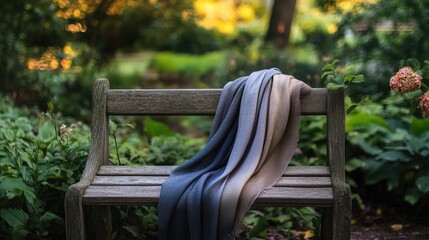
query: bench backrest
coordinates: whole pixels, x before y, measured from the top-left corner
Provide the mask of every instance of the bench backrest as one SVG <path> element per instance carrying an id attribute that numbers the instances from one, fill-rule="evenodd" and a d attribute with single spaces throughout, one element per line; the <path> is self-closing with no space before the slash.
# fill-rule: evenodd
<path id="1" fill-rule="evenodd" d="M 110 90 L 108 79 L 98 79 L 94 85 L 93 100 L 92 135 L 93 135 L 92 144 L 101 144 L 104 149 L 102 164 L 108 164 L 107 158 L 108 138 L 108 115 L 214 115 L 217 107 L 221 92 L 221 89 L 168 89 L 162 90 L 148 89 Z M 314 88 L 310 94 L 301 98 L 301 111 L 302 115 L 327 115 L 327 136 L 328 164 L 330 167 L 333 180 L 344 180 L 344 119 L 345 115 L 344 108 L 344 95 L 342 90 L 338 90 L 334 91 L 323 88 Z"/>
<path id="2" fill-rule="evenodd" d="M 106 110 L 108 115 L 214 115 L 217 107 L 221 92 L 221 89 L 166 89 L 162 90 L 148 89 L 139 89 L 137 90 L 109 90 L 107 96 L 107 108 Z M 307 115 L 325 115 L 327 112 L 326 104 L 327 90 L 322 88 L 316 88 L 308 95 L 302 98 L 301 109 L 302 114 Z"/>

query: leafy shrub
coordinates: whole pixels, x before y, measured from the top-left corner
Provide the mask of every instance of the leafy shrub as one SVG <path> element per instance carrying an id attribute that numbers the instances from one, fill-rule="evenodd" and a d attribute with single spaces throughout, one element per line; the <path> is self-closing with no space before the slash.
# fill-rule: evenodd
<path id="1" fill-rule="evenodd" d="M 392 192 L 399 196 L 412 205 L 417 203 L 420 200 L 424 201 L 426 195 L 429 191 L 429 164 L 427 160 L 429 156 L 429 120 L 416 118 L 409 114 L 408 109 L 390 104 L 398 99 L 392 100 L 394 98 L 387 98 L 380 104 L 367 104 L 364 108 L 371 109 L 370 112 L 359 111 L 349 116 L 347 120 L 347 128 L 348 138 L 351 145 L 351 161 L 356 167 L 349 170 L 361 168 L 365 175 L 364 180 L 364 184 L 371 185 L 377 184 L 381 185 L 385 184 L 387 192 Z"/>
<path id="2" fill-rule="evenodd" d="M 9 98 L 0 98 L 0 124 L 1 128 L 0 137 L 0 239 L 59 239 L 64 238 L 64 195 L 68 187 L 79 180 L 88 152 L 90 130 L 88 126 L 80 122 L 75 123 L 73 119 L 66 119 L 59 114 L 54 114 L 55 107 L 52 103 L 48 103 L 49 112 L 44 114 L 34 110 L 14 107 Z M 161 134 L 144 137 L 129 124 L 123 124 L 111 123 L 112 132 L 110 136 L 110 163 L 115 164 L 138 165 L 151 164 L 178 164 L 193 156 L 200 150 L 204 143 L 203 139 L 186 137 L 178 135 L 162 136 L 162 131 L 154 129 L 148 131 L 153 134 Z M 133 228 L 124 228 L 124 224 L 136 223 L 136 217 L 141 217 L 137 226 L 143 227 L 145 234 L 156 226 L 156 209 L 152 207 L 122 207 L 112 211 L 119 216 L 120 222 L 116 225 L 115 232 L 121 236 L 132 236 Z M 149 123 L 149 128 L 161 128 L 165 126 L 153 120 Z"/>
<path id="3" fill-rule="evenodd" d="M 251 209 L 245 217 L 243 221 L 244 226 L 247 230 L 240 239 L 289 239 L 299 231 L 302 230 L 308 230 L 302 233 L 308 234 L 308 238 L 303 239 L 308 239 L 314 236 L 314 231 L 320 232 L 320 215 L 312 207 L 295 208 L 264 207 L 266 208 Z"/>
<path id="4" fill-rule="evenodd" d="M 128 119 L 116 119 L 110 122 L 110 149 L 109 158 L 111 164 L 130 165 L 177 165 L 189 159 L 201 150 L 205 143 L 205 139 L 185 136 L 175 133 L 166 125 L 149 117 L 144 117 L 143 119 L 131 120 L 131 123 L 123 123 Z M 142 130 L 135 129 L 134 125 L 140 124 L 146 125 Z"/>
<path id="5" fill-rule="evenodd" d="M 306 166 L 313 165 L 327 165 L 326 159 L 327 159 L 326 132 L 325 133 L 326 117 L 322 116 L 301 116 L 301 123 L 298 147 L 293 158 L 292 157 L 291 165 L 301 166 L 302 165 Z"/>
<path id="6" fill-rule="evenodd" d="M 2 129 L 0 135 L 0 239 L 56 239 L 64 237 L 64 212 L 63 205 L 65 192 L 68 187 L 79 179 L 88 150 L 89 128 L 81 123 L 72 123 L 73 135 L 64 132 L 65 128 L 61 134 L 55 125 L 57 116 L 50 113 L 46 115 L 25 109 L 13 108 L 8 98 L 1 98 L 0 103 L 0 125 Z"/>

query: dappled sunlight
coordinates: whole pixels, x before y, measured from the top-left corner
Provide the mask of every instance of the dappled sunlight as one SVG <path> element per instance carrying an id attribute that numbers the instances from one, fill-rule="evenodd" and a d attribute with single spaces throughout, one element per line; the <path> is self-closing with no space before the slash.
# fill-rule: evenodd
<path id="1" fill-rule="evenodd" d="M 255 20 L 255 11 L 253 7 L 248 4 L 235 1 L 224 0 L 220 1 L 206 0 L 195 0 L 194 5 L 195 10 L 198 17 L 197 23 L 201 26 L 208 29 L 215 29 L 223 33 L 228 34 L 234 34 L 236 26 L 241 24 L 248 23 Z"/>
<path id="2" fill-rule="evenodd" d="M 56 16 L 60 18 L 65 19 L 82 20 L 88 17 L 88 15 L 93 14 L 95 11 L 104 10 L 107 15 L 118 15 L 122 14 L 125 9 L 135 7 L 143 3 L 139 0 L 118 0 L 112 1 L 108 4 L 103 4 L 102 0 L 93 0 L 89 1 L 83 0 L 52 0 L 58 6 L 58 10 L 56 12 Z M 69 24 L 65 27 L 66 31 L 74 33 L 83 33 L 87 31 L 87 24 L 80 22 L 77 22 Z M 94 21 L 93 24 L 97 24 Z"/>
<path id="3" fill-rule="evenodd" d="M 83 0 L 53 0 L 53 1 L 59 8 L 56 13 L 57 16 L 61 18 L 68 19 L 72 18 L 75 19 L 83 19 L 88 14 L 94 12 L 97 7 L 101 2 L 101 0 L 93 0 L 89 1 Z"/>
<path id="4" fill-rule="evenodd" d="M 58 68 L 59 67 L 59 63 L 58 59 L 54 54 L 52 50 L 48 50 L 38 59 L 32 58 L 28 60 L 27 65 L 29 70 L 54 70 Z"/>
<path id="5" fill-rule="evenodd" d="M 92 13 L 100 8 L 104 8 L 108 15 L 118 15 L 123 13 L 124 9 L 131 7 L 135 7 L 141 4 L 143 2 L 139 0 L 119 0 L 111 1 L 107 4 L 103 3 L 102 0 L 93 0 L 89 1 L 85 0 L 52 0 L 59 8 L 56 13 L 58 17 L 66 19 L 84 19 L 87 15 Z M 150 1 L 155 3 L 157 1 Z"/>
<path id="6" fill-rule="evenodd" d="M 76 24 L 69 24 L 66 26 L 66 30 L 69 32 L 75 33 L 78 32 L 82 32 L 82 33 L 87 31 L 87 26 L 84 24 L 78 23 L 74 23 Z"/>
<path id="7" fill-rule="evenodd" d="M 378 2 L 378 0 L 341 0 L 339 1 L 338 1 L 337 5 L 342 11 L 346 13 L 354 11 L 358 11 L 362 10 L 362 5 L 367 4 L 373 4 Z"/>
<path id="8" fill-rule="evenodd" d="M 73 58 L 78 57 L 79 51 L 73 48 L 71 43 L 67 42 L 63 47 L 62 52 L 51 48 L 47 49 L 41 56 L 40 58 L 30 58 L 27 62 L 27 69 L 30 70 L 70 70 L 72 66 L 73 62 Z"/>

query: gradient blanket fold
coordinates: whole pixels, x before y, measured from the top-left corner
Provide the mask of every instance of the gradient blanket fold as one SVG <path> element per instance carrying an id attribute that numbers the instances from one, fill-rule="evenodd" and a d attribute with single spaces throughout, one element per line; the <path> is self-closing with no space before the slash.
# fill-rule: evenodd
<path id="1" fill-rule="evenodd" d="M 199 153 L 189 160 L 176 168 L 162 186 L 158 209 L 159 239 L 190 240 L 214 240 L 233 239 L 239 232 L 241 220 L 257 197 L 263 190 L 273 186 L 282 175 L 294 153 L 298 141 L 300 109 L 300 95 L 307 94 L 310 89 L 306 84 L 290 76 L 281 74 L 277 69 L 270 69 L 251 73 L 250 76 L 242 77 L 228 83 L 223 88 L 209 138 L 206 145 Z"/>

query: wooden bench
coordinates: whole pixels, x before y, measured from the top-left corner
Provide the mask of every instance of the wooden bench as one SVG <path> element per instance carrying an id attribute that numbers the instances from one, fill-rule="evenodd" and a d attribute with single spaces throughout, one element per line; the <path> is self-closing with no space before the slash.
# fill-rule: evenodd
<path id="1" fill-rule="evenodd" d="M 137 90 L 110 90 L 108 79 L 98 79 L 94 85 L 93 96 L 93 108 L 90 149 L 86 165 L 80 181 L 70 187 L 66 194 L 65 202 L 66 224 L 67 239 L 93 239 L 111 239 L 110 205 L 157 205 L 161 185 L 175 166 L 108 166 L 108 123 L 110 115 L 211 115 L 215 113 L 221 89 Z M 323 88 L 316 88 L 309 94 L 301 99 L 301 109 L 302 115 L 327 115 L 327 147 L 328 153 L 327 166 L 310 166 L 288 167 L 283 176 L 274 187 L 263 192 L 255 201 L 255 205 L 298 206 L 322 207 L 322 222 L 321 239 L 350 239 L 351 198 L 349 186 L 345 183 L 344 124 L 344 96 L 342 90 L 330 91 Z M 86 220 L 91 216 L 91 221 Z"/>

